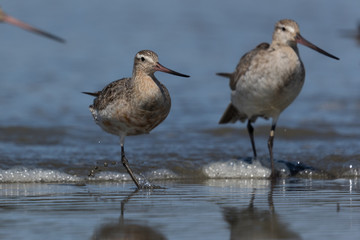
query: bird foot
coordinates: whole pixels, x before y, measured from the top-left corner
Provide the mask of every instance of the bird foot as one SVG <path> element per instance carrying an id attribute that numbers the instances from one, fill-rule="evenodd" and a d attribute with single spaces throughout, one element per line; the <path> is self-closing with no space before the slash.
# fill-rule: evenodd
<path id="1" fill-rule="evenodd" d="M 279 179 L 280 177 L 280 172 L 276 170 L 272 170 L 271 175 L 270 173 L 269 179 L 273 181 Z"/>
<path id="2" fill-rule="evenodd" d="M 149 180 L 144 177 L 146 176 L 141 175 L 142 179 L 140 183 L 139 181 L 138 189 L 165 189 L 165 188 L 160 186 L 154 185 L 152 183 L 151 184 Z"/>

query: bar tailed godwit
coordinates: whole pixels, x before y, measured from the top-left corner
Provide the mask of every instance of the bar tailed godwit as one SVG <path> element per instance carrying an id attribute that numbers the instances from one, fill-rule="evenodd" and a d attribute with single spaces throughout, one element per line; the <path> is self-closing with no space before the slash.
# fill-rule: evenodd
<path id="1" fill-rule="evenodd" d="M 261 43 L 254 49 L 244 55 L 241 59 L 233 73 L 218 73 L 216 74 L 230 79 L 231 97 L 231 102 L 228 106 L 219 122 L 221 124 L 234 123 L 238 120 L 242 122 L 247 121 L 247 128 L 250 138 L 252 146 L 254 158 L 257 157 L 254 139 L 254 129 L 252 125 L 259 116 L 266 119 L 272 118 L 272 124 L 268 143 L 271 165 L 271 179 L 277 176 L 274 166 L 273 153 L 273 145 L 275 129 L 279 115 L 285 108 L 291 104 L 301 91 L 305 77 L 305 70 L 298 51 L 297 42 L 311 48 L 329 57 L 339 60 L 339 59 L 314 45 L 301 36 L 298 25 L 294 20 L 285 19 L 277 22 L 274 30 L 271 44 L 265 43 Z"/>
<path id="2" fill-rule="evenodd" d="M 150 186 L 141 184 L 135 176 L 129 165 L 128 161 L 125 155 L 124 144 L 125 137 L 131 135 L 147 134 L 164 120 L 170 111 L 171 101 L 169 93 L 166 87 L 158 81 L 154 75 L 155 71 L 159 71 L 183 77 L 190 77 L 188 76 L 171 70 L 161 65 L 158 61 L 158 57 L 155 52 L 148 50 L 142 50 L 135 55 L 132 78 L 123 78 L 113 82 L 108 85 L 102 90 L 94 93 L 84 92 L 95 97 L 93 104 L 89 106 L 91 112 L 96 123 L 105 131 L 120 137 L 121 151 L 121 159 L 122 163 L 138 188 L 146 188 Z"/>
<path id="3" fill-rule="evenodd" d="M 0 7 L 0 22 L 4 22 L 15 25 L 28 31 L 30 31 L 34 33 L 39 34 L 46 37 L 54 40 L 60 42 L 64 43 L 65 41 L 65 40 L 59 37 L 44 31 L 38 29 L 29 25 L 29 24 L 23 22 L 15 18 L 8 15 L 5 12 L 4 13 Z"/>

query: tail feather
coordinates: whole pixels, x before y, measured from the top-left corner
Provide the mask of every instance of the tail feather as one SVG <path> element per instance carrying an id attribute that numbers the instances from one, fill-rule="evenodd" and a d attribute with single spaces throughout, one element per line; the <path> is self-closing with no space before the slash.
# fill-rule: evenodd
<path id="1" fill-rule="evenodd" d="M 82 92 L 83 94 L 92 95 L 90 96 L 98 97 L 100 93 L 101 92 L 93 92 L 95 93 L 89 92 Z"/>
<path id="2" fill-rule="evenodd" d="M 228 78 L 231 78 L 232 73 L 216 73 L 216 75 Z"/>
<path id="3" fill-rule="evenodd" d="M 234 123 L 238 120 L 243 121 L 247 117 L 245 116 L 241 116 L 241 115 L 237 109 L 230 103 L 224 113 L 219 122 L 219 124 Z"/>

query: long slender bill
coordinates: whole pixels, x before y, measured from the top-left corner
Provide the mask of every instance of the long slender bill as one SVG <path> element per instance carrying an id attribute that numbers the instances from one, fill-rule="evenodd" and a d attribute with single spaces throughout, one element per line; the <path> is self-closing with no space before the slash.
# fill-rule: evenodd
<path id="1" fill-rule="evenodd" d="M 333 58 L 337 60 L 339 60 L 339 58 L 325 51 L 308 41 L 299 34 L 297 34 L 296 39 L 297 43 L 301 44 L 310 48 L 314 50 L 331 58 Z"/>
<path id="2" fill-rule="evenodd" d="M 19 20 L 8 15 L 4 15 L 6 16 L 3 16 L 3 21 L 14 25 L 24 29 L 31 32 L 36 33 L 54 40 L 59 42 L 64 43 L 65 41 L 65 40 L 59 37 L 54 35 L 38 29 L 31 26 Z"/>
<path id="3" fill-rule="evenodd" d="M 157 63 L 155 67 L 155 70 L 158 71 L 159 71 L 175 75 L 183 77 L 189 77 L 191 76 L 180 73 L 177 72 L 172 70 L 165 67 L 159 63 Z"/>

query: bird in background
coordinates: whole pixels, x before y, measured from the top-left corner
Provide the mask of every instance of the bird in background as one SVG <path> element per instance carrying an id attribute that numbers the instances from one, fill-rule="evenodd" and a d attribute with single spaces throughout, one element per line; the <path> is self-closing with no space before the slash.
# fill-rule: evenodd
<path id="1" fill-rule="evenodd" d="M 17 26 L 26 30 L 43 36 L 54 40 L 63 43 L 65 43 L 65 40 L 59 37 L 44 31 L 38 29 L 13 17 L 8 15 L 0 8 L 0 22 L 5 22 Z"/>
<path id="2" fill-rule="evenodd" d="M 218 124 L 234 123 L 238 121 L 244 122 L 247 121 L 247 128 L 250 138 L 254 157 L 256 160 L 257 154 L 254 139 L 254 129 L 252 125 L 259 117 L 266 119 L 272 118 L 272 123 L 270 133 L 268 140 L 268 147 L 271 165 L 271 173 L 270 178 L 276 178 L 278 174 L 275 169 L 273 155 L 273 146 L 275 130 L 279 116 L 283 110 L 291 104 L 301 91 L 305 77 L 305 69 L 299 55 L 297 44 L 299 43 L 327 56 L 334 59 L 339 60 L 340 59 L 330 54 L 311 43 L 301 36 L 298 24 L 294 20 L 284 19 L 276 23 L 272 38 L 271 44 L 265 43 L 261 43 L 254 49 L 245 54 L 240 60 L 233 73 L 218 73 L 216 74 L 230 79 L 231 97 L 231 101 L 220 120 Z"/>
<path id="3" fill-rule="evenodd" d="M 125 137 L 133 135 L 147 134 L 167 118 L 171 105 L 171 99 L 167 88 L 155 77 L 154 72 L 159 71 L 183 77 L 188 77 L 190 76 L 176 72 L 165 67 L 159 63 L 158 56 L 155 52 L 148 50 L 141 50 L 135 56 L 132 77 L 120 79 L 109 84 L 102 90 L 94 93 L 84 92 L 83 93 L 96 97 L 89 108 L 96 123 L 105 131 L 109 133 L 120 137 L 121 153 L 121 160 L 123 165 L 134 182 L 137 188 L 150 188 L 154 187 L 142 183 L 137 179 L 129 165 L 128 161 L 125 155 L 124 144 Z"/>
<path id="4" fill-rule="evenodd" d="M 341 36 L 347 38 L 354 39 L 357 43 L 359 47 L 360 45 L 360 22 L 358 22 L 356 29 L 357 30 L 343 29 L 339 30 L 341 31 Z"/>

